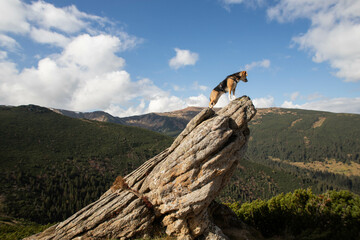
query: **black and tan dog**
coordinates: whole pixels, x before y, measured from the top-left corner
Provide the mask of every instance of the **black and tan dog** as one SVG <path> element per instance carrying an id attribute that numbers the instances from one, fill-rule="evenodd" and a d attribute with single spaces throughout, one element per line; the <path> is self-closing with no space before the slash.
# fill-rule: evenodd
<path id="1" fill-rule="evenodd" d="M 213 89 L 210 95 L 210 100 L 209 107 L 212 108 L 217 102 L 222 94 L 229 92 L 229 100 L 231 101 L 235 99 L 235 92 L 236 86 L 239 81 L 247 82 L 247 75 L 248 75 L 246 71 L 241 71 L 228 76 L 217 86 Z M 231 93 L 233 93 L 233 97 L 232 98 Z"/>

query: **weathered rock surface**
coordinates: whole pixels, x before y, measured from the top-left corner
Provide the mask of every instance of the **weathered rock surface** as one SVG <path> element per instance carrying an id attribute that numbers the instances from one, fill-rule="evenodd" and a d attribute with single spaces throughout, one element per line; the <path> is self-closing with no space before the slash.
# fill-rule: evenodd
<path id="1" fill-rule="evenodd" d="M 64 221 L 38 234 L 27 239 L 107 239 L 111 238 L 126 239 L 140 237 L 151 234 L 154 224 L 160 222 L 166 229 L 166 233 L 179 239 L 192 239 L 199 237 L 206 239 L 227 239 L 227 237 L 212 219 L 212 212 L 209 206 L 228 182 L 238 162 L 244 155 L 250 133 L 247 124 L 255 115 L 256 111 L 250 99 L 245 96 L 233 101 L 216 113 L 211 109 L 205 109 L 192 119 L 170 147 L 145 163 L 124 178 L 127 188 L 111 188 L 98 200 L 87 206 Z M 147 200 L 151 202 L 150 207 L 146 204 Z"/>

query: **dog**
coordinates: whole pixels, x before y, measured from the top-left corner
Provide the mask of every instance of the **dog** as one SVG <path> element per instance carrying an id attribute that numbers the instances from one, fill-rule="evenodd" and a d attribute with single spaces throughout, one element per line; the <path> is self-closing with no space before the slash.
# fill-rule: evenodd
<path id="1" fill-rule="evenodd" d="M 210 100 L 209 107 L 212 108 L 216 104 L 219 99 L 221 95 L 227 92 L 229 93 L 229 100 L 231 101 L 235 99 L 235 91 L 237 84 L 240 80 L 244 82 L 248 82 L 247 77 L 248 75 L 246 71 L 242 71 L 230 75 L 225 78 L 220 84 L 213 89 L 210 95 Z M 233 96 L 231 96 L 231 93 L 233 93 Z"/>

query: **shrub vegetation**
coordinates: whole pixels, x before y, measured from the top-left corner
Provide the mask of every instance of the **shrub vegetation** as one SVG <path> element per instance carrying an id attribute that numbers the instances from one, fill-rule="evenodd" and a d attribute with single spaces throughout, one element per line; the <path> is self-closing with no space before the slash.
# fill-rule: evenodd
<path id="1" fill-rule="evenodd" d="M 359 196 L 348 191 L 329 191 L 323 194 L 316 195 L 309 189 L 298 189 L 293 192 L 278 195 L 268 200 L 258 200 L 248 203 L 240 204 L 236 202 L 227 205 L 235 212 L 240 219 L 259 230 L 266 237 L 271 237 L 277 235 L 288 236 L 292 236 L 296 239 L 360 239 L 360 200 Z"/>

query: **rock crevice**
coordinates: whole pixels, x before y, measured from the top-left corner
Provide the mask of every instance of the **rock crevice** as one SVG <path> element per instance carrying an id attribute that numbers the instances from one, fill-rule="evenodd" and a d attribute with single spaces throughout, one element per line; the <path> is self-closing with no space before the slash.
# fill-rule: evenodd
<path id="1" fill-rule="evenodd" d="M 192 119 L 182 133 L 178 136 L 170 147 L 146 162 L 124 178 L 127 188 L 111 188 L 98 199 L 61 223 L 52 227 L 41 233 L 30 237 L 27 239 L 106 239 L 113 238 L 126 239 L 140 237 L 151 234 L 154 223 L 160 221 L 165 228 L 168 235 L 175 236 L 181 239 L 193 239 L 197 237 L 208 239 L 228 239 L 221 229 L 212 221 L 209 206 L 228 182 L 237 164 L 245 154 L 246 148 L 250 133 L 247 125 L 257 112 L 249 97 L 244 96 L 233 101 L 216 113 L 211 109 L 205 109 Z M 151 209 L 146 203 L 147 199 L 151 204 Z"/>

